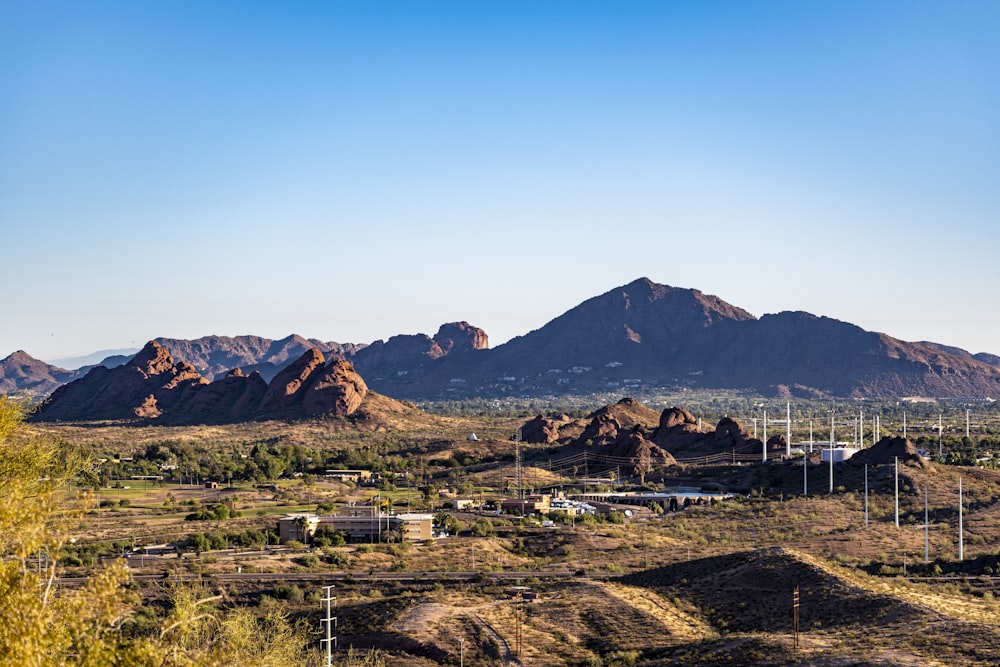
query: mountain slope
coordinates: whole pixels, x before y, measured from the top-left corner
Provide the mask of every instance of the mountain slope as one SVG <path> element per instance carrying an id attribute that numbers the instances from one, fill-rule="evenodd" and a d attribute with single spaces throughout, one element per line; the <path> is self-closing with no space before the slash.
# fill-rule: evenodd
<path id="1" fill-rule="evenodd" d="M 51 365 L 32 357 L 23 350 L 19 350 L 0 361 L 0 393 L 6 393 L 25 392 L 37 395 L 44 395 L 50 393 L 63 384 L 77 377 L 77 372 L 68 370 Z"/>
<path id="2" fill-rule="evenodd" d="M 257 372 L 248 375 L 238 368 L 212 382 L 201 376 L 189 362 L 175 362 L 167 349 L 157 341 L 150 341 L 130 362 L 115 368 L 95 367 L 83 377 L 57 389 L 31 418 L 38 421 L 154 420 L 171 424 L 226 423 L 265 418 L 293 419 L 320 416 L 348 416 L 358 411 L 369 394 L 367 386 L 348 361 L 335 358 L 328 364 L 321 352 L 313 347 L 284 368 L 269 385 Z M 399 412 L 411 409 L 386 398 L 380 404 L 383 409 Z"/>

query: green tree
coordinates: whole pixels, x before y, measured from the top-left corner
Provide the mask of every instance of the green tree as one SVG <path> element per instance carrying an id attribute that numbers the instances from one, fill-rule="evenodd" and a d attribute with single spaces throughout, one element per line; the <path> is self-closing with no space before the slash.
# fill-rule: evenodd
<path id="1" fill-rule="evenodd" d="M 130 574 L 122 559 L 99 569 L 78 589 L 56 586 L 61 554 L 73 529 L 78 528 L 83 509 L 94 500 L 72 482 L 90 466 L 73 450 L 26 428 L 20 405 L 0 395 L 0 527 L 0 665 L 40 667 L 175 667 L 247 665 L 283 667 L 320 665 L 320 658 L 306 629 L 291 623 L 287 616 L 273 609 L 261 616 L 246 609 L 219 609 L 214 605 L 221 597 L 199 597 L 192 589 L 180 588 L 174 592 L 172 609 L 159 626 L 135 633 L 123 629 L 139 604 L 138 594 L 129 588 Z"/>

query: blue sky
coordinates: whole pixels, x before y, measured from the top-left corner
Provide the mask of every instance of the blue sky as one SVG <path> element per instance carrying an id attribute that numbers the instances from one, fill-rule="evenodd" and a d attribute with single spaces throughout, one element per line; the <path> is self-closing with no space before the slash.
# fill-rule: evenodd
<path id="1" fill-rule="evenodd" d="M 154 337 L 252 334 L 276 338 L 292 333 L 339 342 L 368 342 L 400 333 L 434 333 L 443 322 L 466 320 L 486 330 L 493 346 L 538 327 L 582 301 L 639 277 L 712 293 L 757 315 L 800 309 L 896 336 L 1000 353 L 1000 215 L 1000 4 L 993 2 L 613 2 L 508 0 L 503 2 L 0 2 L 0 230 L 3 240 L 0 358 L 20 348 L 45 360 L 138 345 Z"/>

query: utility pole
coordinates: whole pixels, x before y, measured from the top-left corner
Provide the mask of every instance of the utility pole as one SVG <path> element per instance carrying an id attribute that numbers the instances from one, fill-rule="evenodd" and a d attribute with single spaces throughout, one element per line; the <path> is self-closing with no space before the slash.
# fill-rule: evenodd
<path id="1" fill-rule="evenodd" d="M 868 478 L 868 464 L 865 464 L 865 473 L 864 477 L 865 483 L 864 516 L 865 514 L 865 526 L 869 526 L 869 500 L 868 495 L 869 491 Z"/>
<path id="2" fill-rule="evenodd" d="M 517 492 L 517 499 L 523 499 L 522 486 L 522 464 L 520 444 L 521 438 L 521 430 L 519 427 L 517 434 L 515 456 Z"/>
<path id="3" fill-rule="evenodd" d="M 963 523 L 963 501 L 962 478 L 960 475 L 959 480 L 959 499 L 958 528 L 959 532 L 958 547 L 958 557 L 959 561 L 964 560 L 964 546 Z"/>
<path id="4" fill-rule="evenodd" d="M 793 624 L 794 648 L 799 649 L 799 587 L 800 586 L 796 585 L 793 592 Z"/>
<path id="5" fill-rule="evenodd" d="M 766 409 L 763 414 L 763 431 L 762 462 L 767 462 L 767 414 Z"/>
<path id="6" fill-rule="evenodd" d="M 808 495 L 808 460 L 809 454 L 803 452 L 803 494 L 806 498 Z"/>
<path id="7" fill-rule="evenodd" d="M 942 416 L 939 412 L 939 421 L 938 425 L 939 439 L 939 457 L 943 457 L 942 433 L 943 432 L 942 421 Z"/>
<path id="8" fill-rule="evenodd" d="M 790 402 L 786 402 L 786 459 L 791 459 L 791 431 L 790 408 Z"/>
<path id="9" fill-rule="evenodd" d="M 337 623 L 337 617 L 332 616 L 331 604 L 336 598 L 331 594 L 334 586 L 330 585 L 323 588 L 325 594 L 323 600 L 326 606 L 326 616 L 320 621 L 324 624 L 325 638 L 320 641 L 326 645 L 326 656 L 325 667 L 332 667 L 332 652 L 337 641 L 337 637 L 333 635 L 333 629 Z"/>
<path id="10" fill-rule="evenodd" d="M 925 564 L 929 564 L 929 512 L 928 508 L 929 504 L 929 494 L 928 487 L 925 487 Z"/>
<path id="11" fill-rule="evenodd" d="M 460 646 L 460 667 L 464 667 L 464 644 L 465 638 L 460 636 L 459 640 Z"/>
<path id="12" fill-rule="evenodd" d="M 515 657 L 520 658 L 522 653 L 522 607 L 523 601 L 522 592 L 518 589 L 515 600 Z"/>
<path id="13" fill-rule="evenodd" d="M 834 489 L 834 450 L 831 442 L 831 447 L 829 451 L 829 493 L 833 495 Z"/>
<path id="14" fill-rule="evenodd" d="M 898 457 L 894 457 L 894 461 L 895 497 L 894 507 L 895 527 L 899 528 L 899 488 L 898 465 Z"/>

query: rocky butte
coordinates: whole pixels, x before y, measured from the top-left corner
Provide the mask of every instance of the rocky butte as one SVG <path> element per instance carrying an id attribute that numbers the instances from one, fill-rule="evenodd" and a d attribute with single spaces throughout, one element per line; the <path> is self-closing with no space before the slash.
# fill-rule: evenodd
<path id="1" fill-rule="evenodd" d="M 366 384 L 350 363 L 342 359 L 327 361 L 318 349 L 309 349 L 278 373 L 269 384 L 257 371 L 247 374 L 235 368 L 212 382 L 200 375 L 189 362 L 175 362 L 168 350 L 159 342 L 150 341 L 131 361 L 115 368 L 95 367 L 83 377 L 58 388 L 40 408 L 32 418 L 39 421 L 153 420 L 159 423 L 181 424 L 233 422 L 267 418 L 290 419 L 323 415 L 345 417 L 355 413 L 369 394 Z"/>

